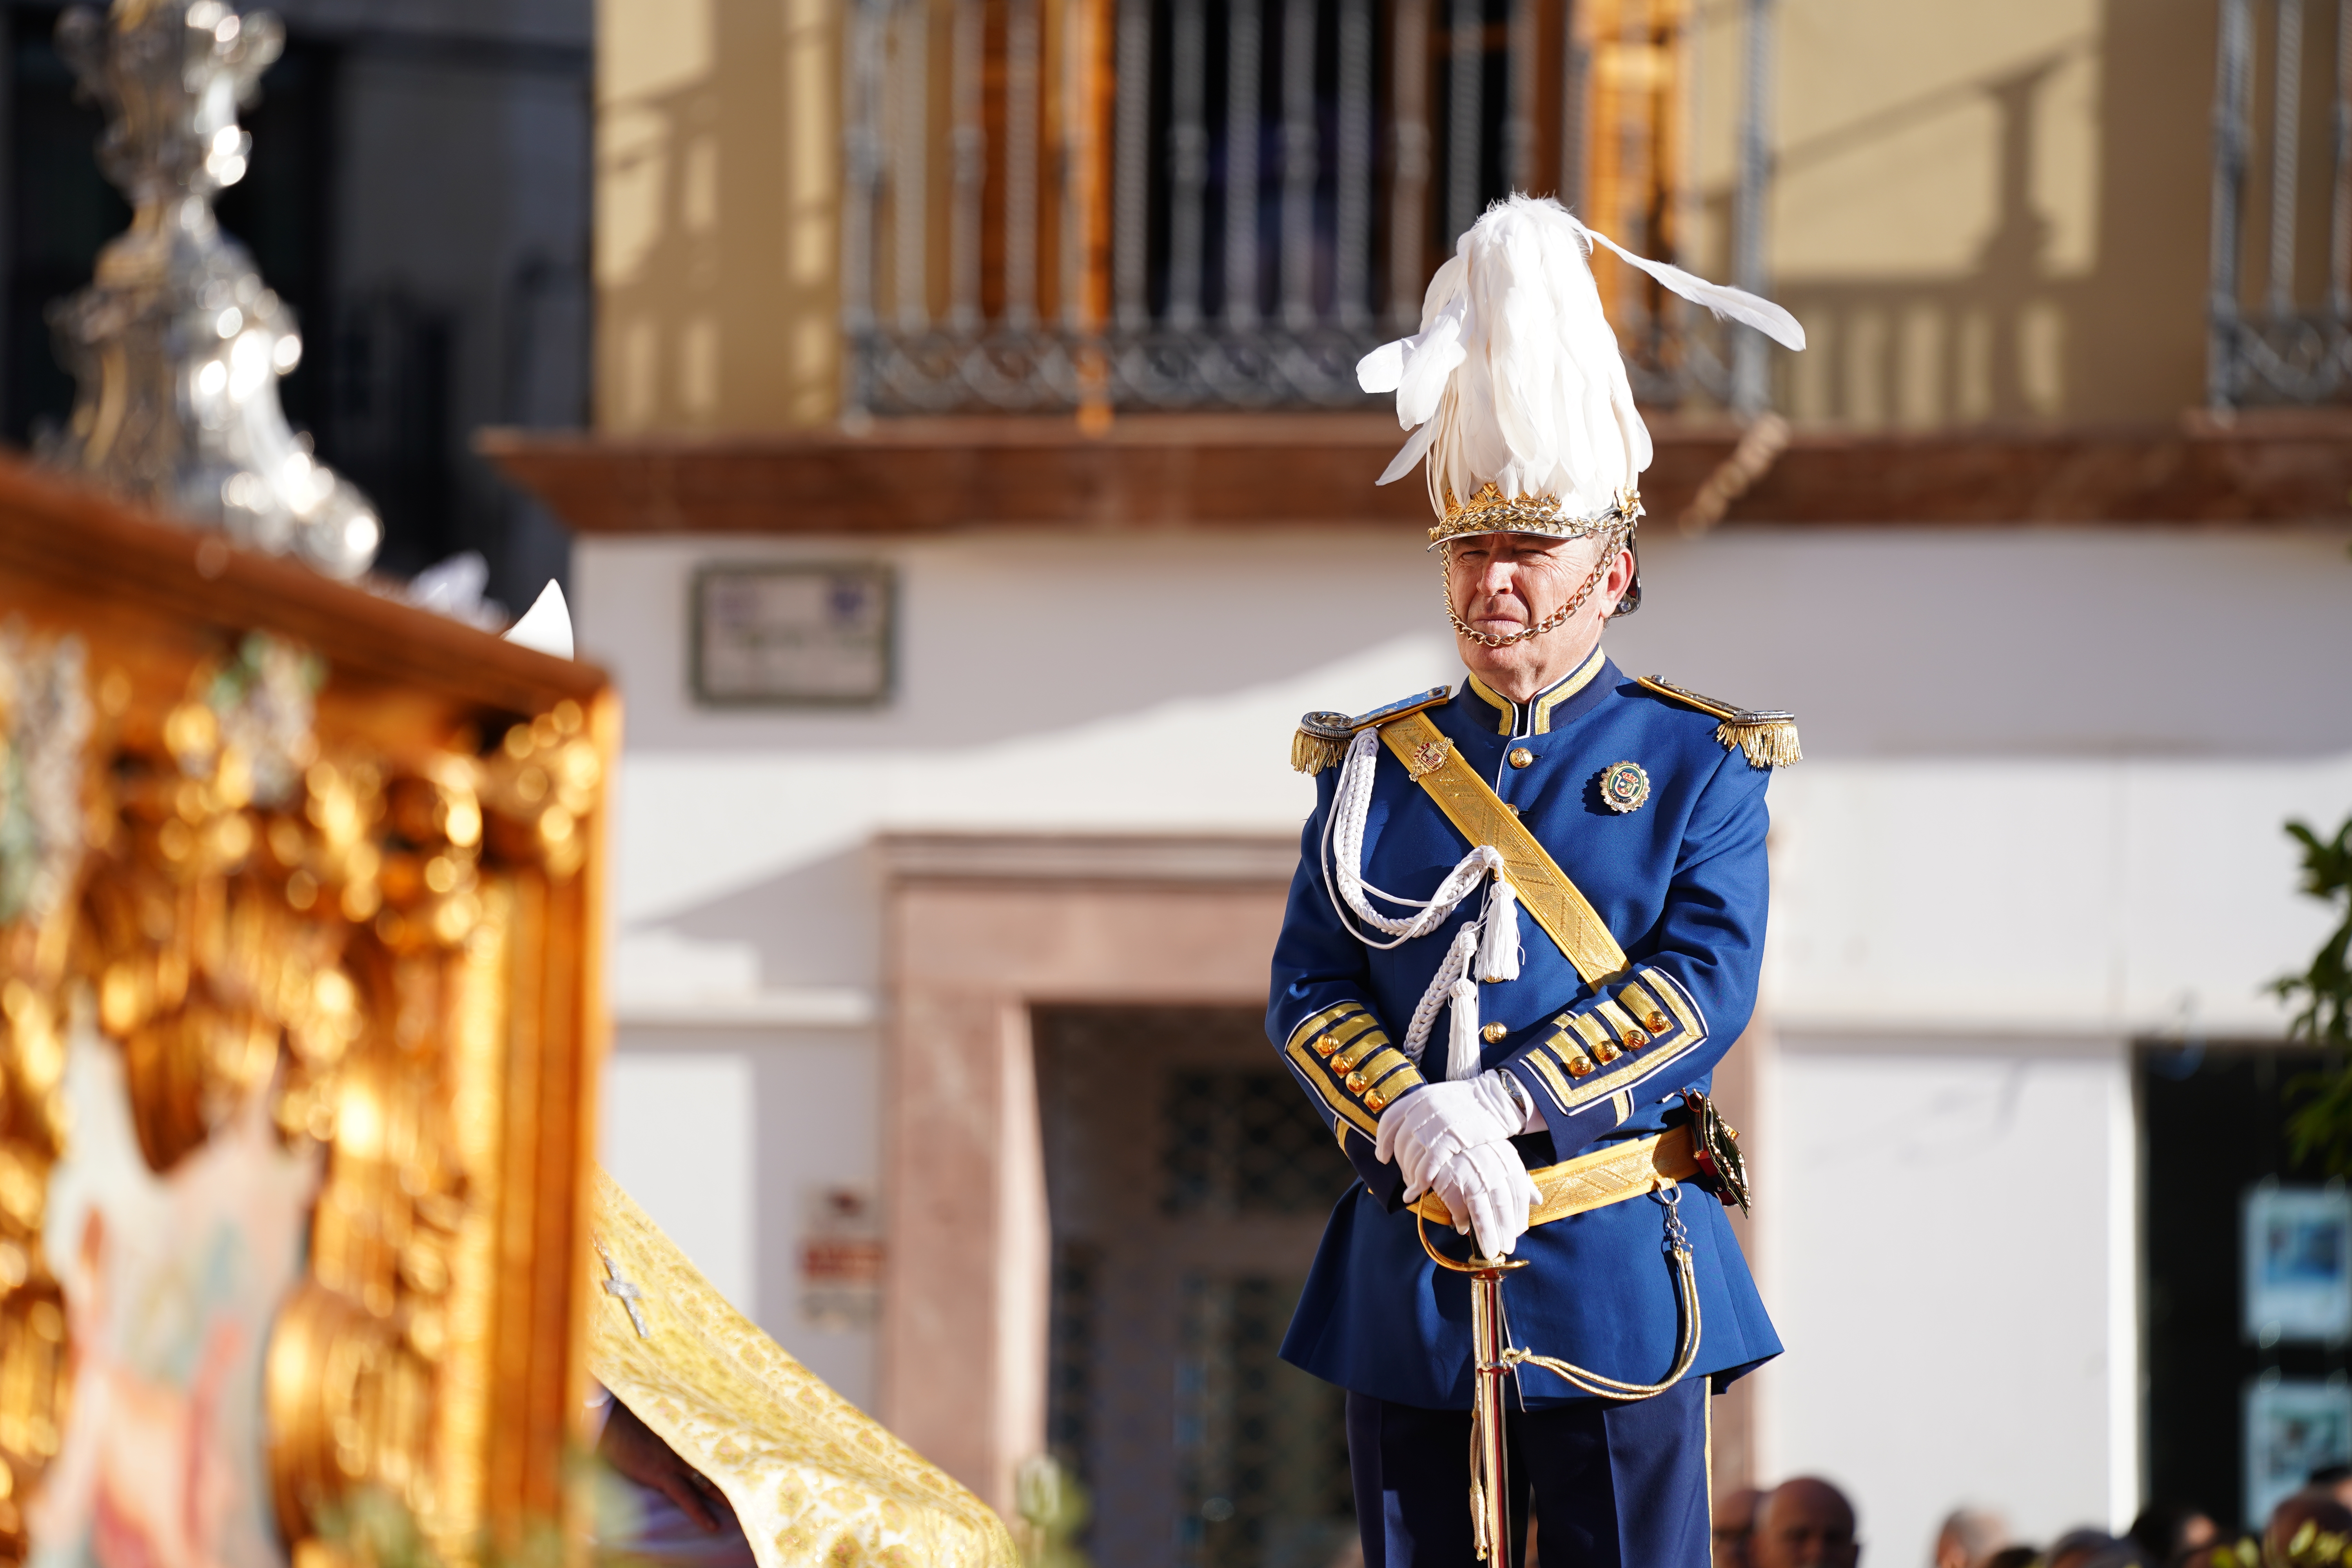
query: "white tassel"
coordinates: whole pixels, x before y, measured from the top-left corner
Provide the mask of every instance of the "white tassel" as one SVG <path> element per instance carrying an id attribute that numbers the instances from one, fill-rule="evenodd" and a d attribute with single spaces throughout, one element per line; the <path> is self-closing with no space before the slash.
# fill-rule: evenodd
<path id="1" fill-rule="evenodd" d="M 1451 1019 L 1446 1081 L 1464 1081 L 1477 1076 L 1481 1064 L 1480 1018 L 1477 983 L 1466 974 L 1450 988 Z"/>
<path id="2" fill-rule="evenodd" d="M 1463 926 L 1430 981 L 1412 1015 L 1401 1049 L 1417 1066 L 1424 1066 L 1424 1052 L 1439 1010 L 1448 1005 L 1454 984 L 1469 972 L 1475 960 L 1477 924 L 1474 921 Z"/>
<path id="3" fill-rule="evenodd" d="M 1479 978 L 1487 983 L 1516 981 L 1520 974 L 1520 944 L 1515 889 L 1507 878 L 1498 876 L 1488 899 L 1483 939 L 1475 968 Z"/>

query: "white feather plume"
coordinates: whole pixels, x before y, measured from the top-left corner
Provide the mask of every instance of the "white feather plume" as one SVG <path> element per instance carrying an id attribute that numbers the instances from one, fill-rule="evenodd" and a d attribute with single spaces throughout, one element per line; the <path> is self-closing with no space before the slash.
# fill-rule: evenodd
<path id="1" fill-rule="evenodd" d="M 1490 208 L 1458 241 L 1456 254 L 1438 268 L 1425 293 L 1420 332 L 1373 350 L 1358 363 L 1359 383 L 1367 392 L 1395 394 L 1400 426 L 1412 433 L 1378 482 L 1391 483 L 1425 458 L 1432 504 L 1442 515 L 1448 498 L 1467 499 L 1490 481 L 1507 497 L 1553 496 L 1571 516 L 1603 512 L 1649 464 L 1653 451 L 1590 268 L 1590 247 L 1597 241 L 1684 298 L 1757 329 L 1791 348 L 1803 347 L 1803 330 L 1785 310 L 1756 296 L 1626 252 L 1550 200 L 1515 196 Z"/>

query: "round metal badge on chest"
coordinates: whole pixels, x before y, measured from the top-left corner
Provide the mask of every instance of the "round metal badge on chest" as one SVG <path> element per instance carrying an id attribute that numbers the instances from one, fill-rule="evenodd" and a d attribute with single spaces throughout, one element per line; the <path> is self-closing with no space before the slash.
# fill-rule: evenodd
<path id="1" fill-rule="evenodd" d="M 1648 799 L 1651 785 L 1647 773 L 1639 764 L 1630 761 L 1622 761 L 1612 764 L 1601 773 L 1598 783 L 1601 800 L 1612 810 L 1619 814 L 1629 814 L 1640 808 Z"/>

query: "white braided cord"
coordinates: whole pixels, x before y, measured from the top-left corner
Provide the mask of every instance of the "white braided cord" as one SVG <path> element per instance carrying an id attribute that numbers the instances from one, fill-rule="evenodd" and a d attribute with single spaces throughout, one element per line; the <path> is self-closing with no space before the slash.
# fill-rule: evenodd
<path id="1" fill-rule="evenodd" d="M 1346 754 L 1325 828 L 1322 848 L 1327 872 L 1327 892 L 1341 925 L 1368 948 L 1389 951 L 1438 929 L 1491 877 L 1499 887 L 1504 861 L 1498 850 L 1489 846 L 1475 846 L 1449 873 L 1428 900 L 1392 894 L 1366 882 L 1361 874 L 1364 839 L 1381 744 L 1373 729 L 1358 731 Z M 1447 1005 L 1453 985 L 1470 973 L 1477 954 L 1481 930 L 1496 914 L 1496 897 L 1491 887 L 1484 911 L 1459 932 L 1416 1007 L 1401 1048 L 1418 1067 L 1439 1009 Z M 1370 900 L 1373 899 L 1417 912 L 1400 918 L 1382 914 Z M 1385 935 L 1387 941 L 1373 937 L 1358 921 Z"/>

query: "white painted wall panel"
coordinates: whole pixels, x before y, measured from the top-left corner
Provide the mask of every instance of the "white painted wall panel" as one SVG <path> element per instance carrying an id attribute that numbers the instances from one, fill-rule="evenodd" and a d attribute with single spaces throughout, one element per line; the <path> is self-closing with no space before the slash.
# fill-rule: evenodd
<path id="1" fill-rule="evenodd" d="M 1822 1474 L 1848 1489 L 1863 1509 L 1867 1562 L 1901 1568 L 1927 1561 L 1941 1515 L 1966 1499 L 1998 1503 L 2025 1540 L 2045 1541 L 2072 1524 L 2125 1522 L 2136 1499 L 2116 1496 L 2119 1436 L 2126 1483 L 2136 1469 L 2130 1426 L 2116 1431 L 2116 1395 L 2136 1381 L 2136 1344 L 2112 1335 L 2116 1259 L 2131 1254 L 2131 1232 L 2106 1211 L 2116 1154 L 2130 1145 L 2123 1043 L 1782 1037 L 1760 1155 L 1759 1223 L 1772 1258 L 1770 1307 L 1789 1352 L 1760 1373 L 1765 1462 L 1773 1475 Z"/>
<path id="2" fill-rule="evenodd" d="M 704 1050 L 644 1054 L 624 1050 L 607 1063 L 604 1085 L 603 1163 L 610 1173 L 670 1237 L 716 1289 L 747 1316 L 760 1316 L 753 1224 L 753 1063 L 745 1053 Z"/>
<path id="3" fill-rule="evenodd" d="M 779 1343 L 852 1402 L 870 1408 L 873 1388 L 872 1336 L 868 1330 L 814 1327 L 801 1314 L 799 1261 L 812 1190 L 838 1184 L 871 1187 L 877 1173 L 877 1068 L 867 1031 L 624 1026 L 606 1070 L 604 1155 L 607 1167 L 733 1303 Z"/>

